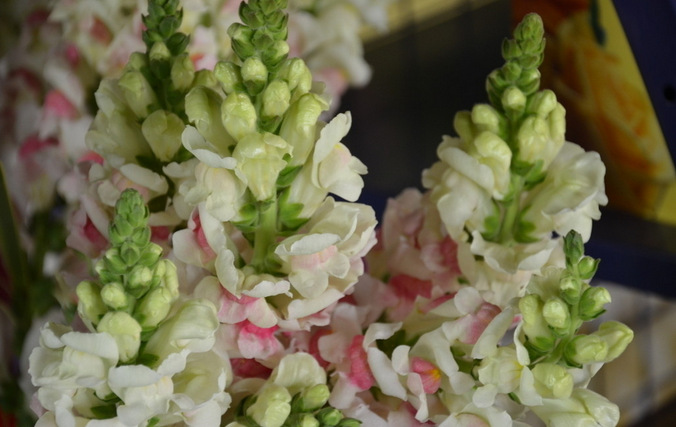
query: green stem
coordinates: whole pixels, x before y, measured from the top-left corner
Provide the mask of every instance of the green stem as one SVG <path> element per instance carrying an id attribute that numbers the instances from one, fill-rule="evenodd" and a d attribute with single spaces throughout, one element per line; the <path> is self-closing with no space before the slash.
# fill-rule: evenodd
<path id="1" fill-rule="evenodd" d="M 251 265 L 259 272 L 266 272 L 267 268 L 267 260 L 270 248 L 275 243 L 277 235 L 277 200 L 276 198 L 271 201 L 262 202 L 258 207 L 258 213 L 259 221 L 254 236 L 254 253 Z"/>

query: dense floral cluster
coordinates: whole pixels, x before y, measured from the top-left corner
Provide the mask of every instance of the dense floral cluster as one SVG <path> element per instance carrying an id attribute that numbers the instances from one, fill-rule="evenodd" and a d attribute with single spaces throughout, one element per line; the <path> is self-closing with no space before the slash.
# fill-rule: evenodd
<path id="1" fill-rule="evenodd" d="M 610 299 L 607 290 L 589 284 L 599 262 L 584 255 L 584 244 L 605 200 L 603 167 L 599 157 L 565 141 L 565 113 L 553 92 L 538 90 L 544 44 L 540 17 L 529 14 L 502 47 L 506 64 L 487 77 L 489 103 L 455 115 L 456 138 L 445 137 L 438 149 L 439 161 L 423 173 L 424 192 L 410 188 L 389 201 L 377 232 L 374 209 L 358 202 L 367 168 L 341 143 L 352 125 L 349 112 L 324 121 L 331 104 L 325 85 L 313 83 L 312 60 L 294 57 L 291 21 L 286 0 L 251 0 L 238 6 L 239 20 L 227 29 L 231 58 L 212 60 L 202 44 L 206 17 L 224 12 L 207 2 L 189 2 L 183 10 L 176 0 L 153 0 L 135 24 L 141 44 L 115 74 L 102 79 L 94 96 L 98 109 L 86 132 L 87 149 L 73 171 L 60 181 L 71 213 L 66 244 L 83 255 L 62 268 L 63 301 L 76 303 L 77 314 L 69 326 L 52 322 L 41 328 L 39 345 L 31 352 L 29 373 L 36 390 L 32 404 L 40 426 L 153 426 L 157 425 L 242 426 L 523 426 L 538 418 L 550 426 L 615 425 L 619 419 L 618 407 L 587 388 L 593 374 L 624 351 L 634 334 L 620 322 L 605 322 L 594 332 L 583 324 L 601 315 Z M 94 10 L 66 1 L 54 12 L 67 34 L 79 34 L 78 21 L 111 28 L 114 16 L 89 21 Z M 78 49 L 98 69 L 116 61 L 113 52 L 91 46 Z M 304 2 L 300 8 L 345 17 L 344 2 Z M 134 3 L 114 9 L 128 17 L 138 13 Z M 346 41 L 355 28 L 344 27 Z"/>

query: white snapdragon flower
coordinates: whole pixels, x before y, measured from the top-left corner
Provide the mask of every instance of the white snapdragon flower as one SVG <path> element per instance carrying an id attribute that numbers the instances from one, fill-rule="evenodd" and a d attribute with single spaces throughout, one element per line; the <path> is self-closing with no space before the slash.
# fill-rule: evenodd
<path id="1" fill-rule="evenodd" d="M 545 231 L 554 230 L 560 235 L 564 235 L 573 229 L 582 235 L 585 242 L 590 238 L 592 220 L 600 218 L 599 206 L 605 205 L 608 201 L 605 191 L 604 183 L 605 167 L 598 154 L 594 152 L 586 152 L 576 144 L 566 142 L 550 165 L 546 178 L 539 186 L 529 193 L 525 201 L 525 205 L 530 207 L 523 217 L 527 220 L 531 221 L 537 229 Z"/>
<path id="2" fill-rule="evenodd" d="M 288 274 L 291 285 L 301 297 L 284 303 L 289 318 L 299 318 L 318 312 L 341 298 L 356 282 L 365 269 L 361 257 L 375 244 L 374 231 L 376 222 L 373 210 L 366 205 L 342 202 L 336 202 L 329 196 L 311 219 L 297 234 L 282 241 L 274 251 L 282 261 L 282 270 Z"/>
<path id="3" fill-rule="evenodd" d="M 349 201 L 356 201 L 364 185 L 361 175 L 367 174 L 367 168 L 363 163 L 351 154 L 349 150 L 341 141 L 347 134 L 351 125 L 351 114 L 347 113 L 338 115 L 322 128 L 309 161 L 303 168 L 298 176 L 292 183 L 288 191 L 288 202 L 293 203 L 303 203 L 303 208 L 299 217 L 309 218 L 320 205 L 329 192 Z"/>
<path id="4" fill-rule="evenodd" d="M 41 417 L 40 425 L 68 426 L 75 422 L 90 426 L 98 425 L 94 419 L 105 418 L 104 425 L 117 426 L 138 426 L 153 418 L 164 424 L 184 422 L 188 425 L 219 425 L 221 416 L 229 408 L 230 398 L 224 390 L 232 377 L 228 358 L 214 352 L 215 334 L 218 322 L 213 304 L 204 300 L 189 300 L 178 307 L 173 315 L 157 329 L 143 350 L 142 356 L 149 360 L 148 364 L 120 364 L 118 342 L 110 333 L 88 333 L 72 332 L 68 327 L 49 324 L 42 330 L 41 345 L 31 353 L 29 372 L 33 379 L 33 384 L 39 387 L 37 394 L 38 401 L 47 412 Z"/>
<path id="5" fill-rule="evenodd" d="M 483 230 L 485 218 L 493 213 L 493 204 L 491 198 L 495 185 L 495 180 L 493 172 L 490 167 L 482 164 L 460 148 L 462 141 L 456 138 L 445 137 L 438 149 L 438 154 L 441 160 L 423 173 L 423 184 L 425 188 L 431 189 L 431 197 L 438 209 L 444 224 L 450 236 L 456 241 L 464 241 L 469 239 L 465 229 L 478 230 Z"/>

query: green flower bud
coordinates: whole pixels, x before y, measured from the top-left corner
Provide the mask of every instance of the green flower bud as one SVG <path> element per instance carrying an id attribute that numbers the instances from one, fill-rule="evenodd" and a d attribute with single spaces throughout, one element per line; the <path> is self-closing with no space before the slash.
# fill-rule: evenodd
<path id="1" fill-rule="evenodd" d="M 128 276 L 126 284 L 127 284 L 127 291 L 137 298 L 143 295 L 149 287 L 150 284 L 153 277 L 153 273 L 150 268 L 142 265 L 135 265 L 132 269 Z"/>
<path id="2" fill-rule="evenodd" d="M 281 427 L 289 416 L 291 409 L 290 403 L 291 396 L 286 388 L 275 384 L 268 384 L 257 396 L 256 401 L 246 410 L 246 414 L 252 418 L 261 426 L 272 427 Z"/>
<path id="3" fill-rule="evenodd" d="M 493 107 L 487 104 L 476 104 L 472 110 L 471 115 L 471 119 L 474 124 L 482 130 L 486 130 L 499 135 L 501 132 L 502 123 L 504 119 Z"/>
<path id="4" fill-rule="evenodd" d="M 137 262 L 139 265 L 150 266 L 154 265 L 158 261 L 162 254 L 162 247 L 156 244 L 151 242 L 147 246 L 143 248 L 143 252 L 139 258 Z"/>
<path id="5" fill-rule="evenodd" d="M 262 95 L 262 116 L 269 117 L 282 116 L 287 110 L 289 108 L 291 95 L 288 84 L 280 80 L 274 80 L 266 87 Z"/>
<path id="6" fill-rule="evenodd" d="M 561 329 L 569 327 L 571 319 L 570 318 L 570 314 L 568 306 L 561 298 L 551 298 L 544 304 L 542 312 L 544 318 L 548 324 L 554 328 Z"/>
<path id="7" fill-rule="evenodd" d="M 578 263 L 577 269 L 578 273 L 582 279 L 588 280 L 592 278 L 595 274 L 598 268 L 599 262 L 600 264 L 600 259 L 595 259 L 588 256 L 584 256 Z"/>
<path id="8" fill-rule="evenodd" d="M 591 287 L 584 291 L 579 304 L 579 317 L 584 320 L 590 320 L 599 316 L 605 312 L 605 305 L 611 302 L 611 297 L 609 292 L 604 287 Z"/>
<path id="9" fill-rule="evenodd" d="M 170 291 L 162 287 L 158 287 L 147 293 L 141 300 L 134 312 L 134 316 L 145 330 L 156 327 L 159 323 L 165 319 L 169 312 L 172 304 L 175 300 Z"/>
<path id="10" fill-rule="evenodd" d="M 262 59 L 267 66 L 270 71 L 274 72 L 279 69 L 279 68 L 283 62 L 287 57 L 289 52 L 289 46 L 287 42 L 283 40 L 277 41 L 270 47 L 265 50 L 262 55 Z"/>
<path id="11" fill-rule="evenodd" d="M 169 260 L 163 259 L 157 265 L 154 275 L 160 277 L 160 282 L 163 288 L 166 289 L 174 300 L 178 299 L 179 293 L 179 283 L 178 279 L 177 268 L 175 264 Z"/>
<path id="12" fill-rule="evenodd" d="M 126 241 L 121 244 L 119 250 L 121 259 L 128 265 L 126 266 L 131 266 L 135 265 L 138 261 L 141 255 L 141 249 Z"/>
<path id="13" fill-rule="evenodd" d="M 547 89 L 534 94 L 529 100 L 527 112 L 536 114 L 542 118 L 546 118 L 555 108 L 558 104 L 556 94 L 552 91 Z"/>
<path id="14" fill-rule="evenodd" d="M 181 136 L 185 128 L 184 121 L 174 114 L 163 110 L 157 110 L 148 116 L 143 122 L 141 129 L 143 134 L 157 159 L 163 162 L 169 162 L 175 155 L 182 146 Z"/>
<path id="15" fill-rule="evenodd" d="M 330 426 L 337 426 L 344 417 L 342 413 L 337 409 L 331 407 L 327 407 L 317 412 L 315 416 L 323 425 Z"/>
<path id="16" fill-rule="evenodd" d="M 250 99 L 245 93 L 231 93 L 224 101 L 221 108 L 221 119 L 225 128 L 231 136 L 238 141 L 248 134 L 256 132 L 257 117 L 255 108 Z"/>
<path id="17" fill-rule="evenodd" d="M 564 251 L 566 258 L 566 265 L 569 269 L 574 267 L 578 262 L 584 253 L 584 244 L 581 235 L 574 230 L 571 230 L 564 238 Z"/>
<path id="18" fill-rule="evenodd" d="M 229 148 L 236 143 L 233 138 L 227 133 L 221 119 L 220 108 L 223 101 L 222 96 L 210 89 L 202 87 L 195 87 L 187 94 L 185 102 L 185 110 L 190 122 L 193 123 L 203 137 L 217 147 L 220 153 L 230 153 Z"/>
<path id="19" fill-rule="evenodd" d="M 328 104 L 325 99 L 313 93 L 307 93 L 301 97 L 291 105 L 280 128 L 279 135 L 293 147 L 293 155 L 289 163 L 291 167 L 305 164 L 308 157 L 314 147 L 316 139 L 316 131 L 317 121 L 321 112 L 328 108 Z"/>
<path id="20" fill-rule="evenodd" d="M 583 292 L 584 286 L 583 288 L 584 282 L 576 277 L 566 270 L 562 273 L 559 284 L 561 297 L 567 303 L 571 305 L 577 304 Z"/>
<path id="21" fill-rule="evenodd" d="M 127 103 L 135 115 L 140 118 L 145 118 L 158 103 L 157 98 L 150 84 L 140 71 L 127 71 L 118 79 L 118 84 L 121 89 Z"/>
<path id="22" fill-rule="evenodd" d="M 567 344 L 564 350 L 564 357 L 572 366 L 581 366 L 589 363 L 602 362 L 608 357 L 608 344 L 598 336 L 594 335 L 578 335 Z"/>
<path id="23" fill-rule="evenodd" d="M 137 321 L 127 313 L 122 311 L 117 311 L 113 312 L 108 312 L 101 320 L 97 327 L 97 332 L 106 332 L 112 335 L 117 343 L 120 361 L 124 363 L 135 359 L 141 344 L 141 327 Z"/>
<path id="24" fill-rule="evenodd" d="M 547 121 L 550 131 L 550 137 L 558 146 L 562 146 L 565 141 L 566 124 L 565 115 L 565 109 L 561 104 L 557 104 L 557 105 L 550 115 L 547 117 Z"/>
<path id="25" fill-rule="evenodd" d="M 516 139 L 519 150 L 519 159 L 532 164 L 538 160 L 544 160 L 548 163 L 550 159 L 543 159 L 543 154 L 548 152 L 548 144 L 550 144 L 549 132 L 549 128 L 545 120 L 536 116 L 528 116 L 522 123 L 516 135 Z"/>
<path id="26" fill-rule="evenodd" d="M 513 114 L 520 116 L 524 112 L 527 100 L 526 96 L 517 86 L 512 86 L 505 89 L 502 95 L 502 106 L 504 110 L 508 113 Z"/>
<path id="27" fill-rule="evenodd" d="M 358 420 L 353 418 L 344 418 L 338 423 L 337 427 L 358 427 L 362 425 L 361 421 Z"/>
<path id="28" fill-rule="evenodd" d="M 242 78 L 240 72 L 240 67 L 231 62 L 219 61 L 214 68 L 214 75 L 221 85 L 226 94 L 230 94 L 239 88 L 242 83 Z"/>
<path id="29" fill-rule="evenodd" d="M 240 59 L 245 59 L 254 55 L 255 49 L 251 41 L 253 34 L 253 29 L 239 23 L 234 23 L 229 27 L 227 32 L 231 40 L 232 48 Z"/>
<path id="30" fill-rule="evenodd" d="M 285 80 L 288 84 L 289 90 L 292 91 L 292 102 L 296 101 L 301 96 L 310 91 L 312 87 L 312 75 L 309 69 L 303 60 L 299 58 L 292 58 L 284 61 L 277 75 L 278 78 Z"/>
<path id="31" fill-rule="evenodd" d="M 145 54 L 140 52 L 133 52 L 129 57 L 127 64 L 125 66 L 124 71 L 139 71 L 143 68 L 148 66 L 147 58 Z"/>
<path id="32" fill-rule="evenodd" d="M 601 324 L 598 331 L 597 331 L 592 334 L 603 340 L 608 345 L 608 353 L 604 361 L 609 362 L 620 356 L 633 339 L 634 333 L 629 327 L 619 322 L 613 321 L 608 321 Z"/>
<path id="33" fill-rule="evenodd" d="M 171 69 L 171 80 L 174 87 L 181 91 L 187 91 L 191 86 L 195 77 L 195 70 L 194 65 L 187 53 L 183 53 L 175 59 Z"/>
<path id="34" fill-rule="evenodd" d="M 521 298 L 519 302 L 519 308 L 522 314 L 523 322 L 523 330 L 528 339 L 527 343 L 539 352 L 546 352 L 552 349 L 555 343 L 555 339 L 542 314 L 543 304 L 542 300 L 536 294 L 530 294 Z"/>
<path id="35" fill-rule="evenodd" d="M 76 289 L 76 294 L 78 298 L 78 312 L 83 319 L 94 324 L 98 323 L 99 319 L 108 311 L 108 308 L 103 301 L 100 294 L 100 288 L 98 284 L 90 281 L 84 281 L 79 283 Z"/>
<path id="36" fill-rule="evenodd" d="M 454 119 L 453 125 L 456 132 L 460 138 L 464 141 L 472 141 L 474 138 L 477 131 L 475 126 L 472 120 L 471 113 L 467 111 L 460 111 L 455 114 Z"/>
<path id="37" fill-rule="evenodd" d="M 241 74 L 242 80 L 251 95 L 256 95 L 264 88 L 267 82 L 268 74 L 268 70 L 264 63 L 258 57 L 250 57 L 245 60 L 241 68 Z"/>
<path id="38" fill-rule="evenodd" d="M 169 78 L 171 71 L 171 61 L 172 55 L 166 44 L 160 41 L 156 41 L 152 46 L 148 54 L 150 65 L 150 69 L 157 78 L 162 79 Z"/>
<path id="39" fill-rule="evenodd" d="M 299 412 L 310 412 L 319 409 L 325 405 L 330 395 L 330 390 L 326 384 L 317 384 L 304 390 L 299 397 L 298 408 Z"/>
<path id="40" fill-rule="evenodd" d="M 135 245 L 142 247 L 149 245 L 151 237 L 151 231 L 149 227 L 144 227 L 146 228 L 136 229 L 135 231 L 130 237 L 131 242 Z"/>
<path id="41" fill-rule="evenodd" d="M 573 378 L 563 366 L 551 363 L 540 363 L 534 366 L 532 371 L 535 381 L 535 389 L 542 397 L 547 398 L 564 399 L 569 398 L 573 390 L 574 384 Z"/>
<path id="42" fill-rule="evenodd" d="M 123 285 L 118 282 L 112 282 L 103 286 L 100 293 L 102 301 L 109 307 L 115 310 L 124 310 L 130 307 L 133 302 L 130 296 L 126 293 Z"/>
<path id="43" fill-rule="evenodd" d="M 195 73 L 195 78 L 193 82 L 193 88 L 198 87 L 202 87 L 211 89 L 215 91 L 220 92 L 221 86 L 218 79 L 217 79 L 212 71 L 207 69 L 201 69 Z"/>
<path id="44" fill-rule="evenodd" d="M 287 420 L 284 425 L 290 427 L 319 427 L 321 424 L 313 415 L 309 414 L 292 414 Z"/>
<path id="45" fill-rule="evenodd" d="M 101 269 L 105 269 L 111 272 L 111 273 L 122 274 L 126 272 L 127 266 L 126 262 L 120 257 L 118 248 L 110 248 L 105 252 L 103 257 L 97 264 L 96 269 L 99 274 L 101 273 Z"/>

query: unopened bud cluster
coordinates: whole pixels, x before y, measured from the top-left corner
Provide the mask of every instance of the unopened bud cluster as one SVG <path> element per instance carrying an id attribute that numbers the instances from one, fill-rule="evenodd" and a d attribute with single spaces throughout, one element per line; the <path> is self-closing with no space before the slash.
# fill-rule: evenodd
<path id="1" fill-rule="evenodd" d="M 603 287 L 591 286 L 587 283 L 594 275 L 599 261 L 584 255 L 582 239 L 578 233 L 572 231 L 564 238 L 564 248 L 566 255 L 566 270 L 550 270 L 548 274 L 531 282 L 528 294 L 519 301 L 519 308 L 523 317 L 522 329 L 526 338 L 525 345 L 528 350 L 532 360 L 551 360 L 549 356 L 556 355 L 553 363 L 559 362 L 568 367 L 578 367 L 590 363 L 611 361 L 621 354 L 633 338 L 633 332 L 626 326 L 618 322 L 611 321 L 603 323 L 598 330 L 587 335 L 576 333 L 584 322 L 599 317 L 605 310 L 605 305 L 611 301 L 609 292 Z"/>
<path id="2" fill-rule="evenodd" d="M 173 303 L 178 297 L 178 281 L 175 265 L 169 260 L 161 259 L 162 251 L 161 247 L 150 241 L 150 229 L 147 223 L 149 214 L 141 196 L 137 191 L 130 189 L 124 191 L 116 205 L 116 213 L 109 230 L 110 241 L 112 246 L 94 266 L 100 281 L 82 281 L 77 288 L 77 294 L 79 299 L 78 310 L 83 320 L 100 332 L 108 332 L 116 338 L 123 360 L 131 360 L 136 356 L 142 337 L 156 328 L 161 321 L 165 319 Z"/>
<path id="3" fill-rule="evenodd" d="M 292 396 L 287 389 L 279 385 L 269 384 L 257 393 L 244 399 L 240 405 L 239 411 L 242 415 L 238 416 L 235 422 L 228 424 L 228 427 L 259 427 L 263 426 L 270 427 L 355 427 L 360 426 L 361 422 L 355 419 L 345 417 L 341 411 L 327 405 L 330 391 L 327 385 L 319 384 L 306 388 Z"/>

